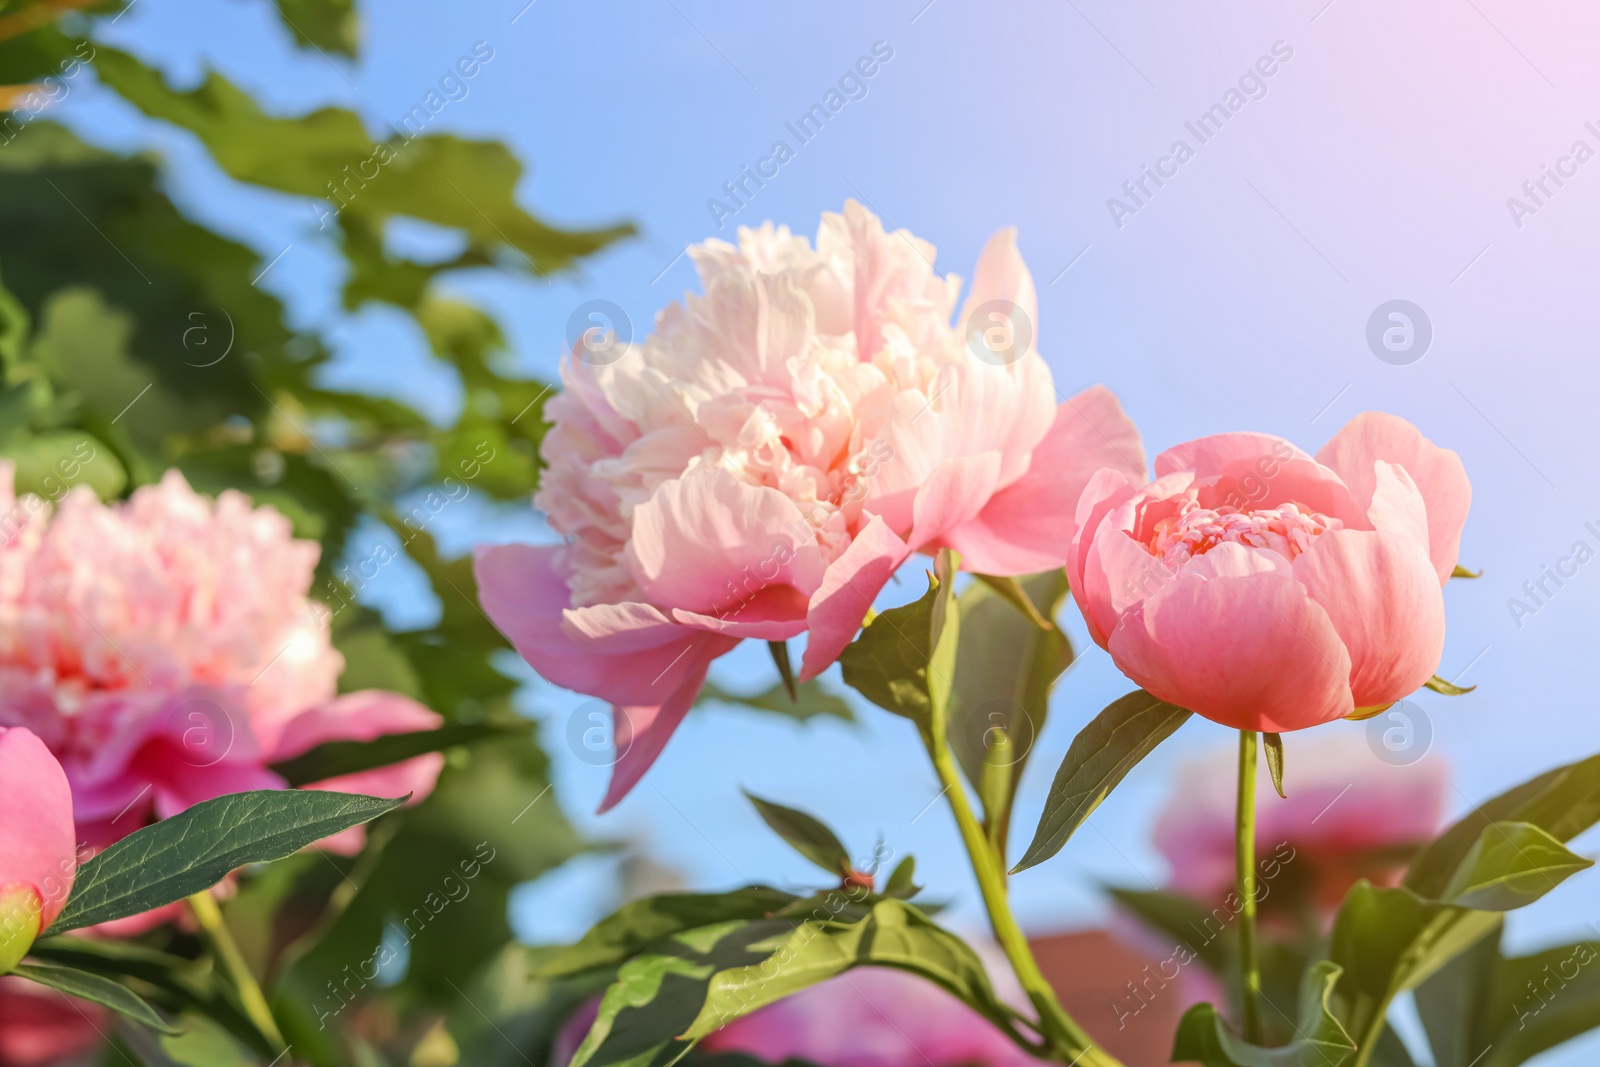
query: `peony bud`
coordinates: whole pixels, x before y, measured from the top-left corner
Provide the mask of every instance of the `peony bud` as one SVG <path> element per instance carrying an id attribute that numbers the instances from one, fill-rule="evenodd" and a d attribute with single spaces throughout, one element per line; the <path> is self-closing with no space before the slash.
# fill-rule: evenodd
<path id="1" fill-rule="evenodd" d="M 71 791 L 64 771 L 42 741 L 26 728 L 0 728 L 0 973 L 10 972 L 31 947 L 36 937 L 59 915 L 71 891 L 75 870 L 75 837 Z"/>

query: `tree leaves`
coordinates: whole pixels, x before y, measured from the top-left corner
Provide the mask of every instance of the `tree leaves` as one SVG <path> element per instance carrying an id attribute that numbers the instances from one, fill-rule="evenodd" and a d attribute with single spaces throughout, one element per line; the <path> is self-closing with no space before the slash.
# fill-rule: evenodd
<path id="1" fill-rule="evenodd" d="M 185 898 L 217 883 L 229 872 L 246 864 L 280 859 L 312 843 L 400 807 L 405 798 L 391 800 L 322 791 L 265 791 L 226 795 L 197 805 L 161 822 L 141 829 L 105 849 L 78 870 L 71 897 L 45 935 L 56 934 L 145 912 Z"/>
<path id="2" fill-rule="evenodd" d="M 389 216 L 408 216 L 460 231 L 468 238 L 472 266 L 491 261 L 545 275 L 634 232 L 631 225 L 571 232 L 546 225 L 518 206 L 515 197 L 523 167 L 503 144 L 395 129 L 388 140 L 372 138 L 355 112 L 332 107 L 289 119 L 270 116 L 227 79 L 212 71 L 198 87 L 186 92 L 172 89 L 161 76 L 126 53 L 101 46 L 95 63 L 101 80 L 149 116 L 183 127 L 199 137 L 224 171 L 235 179 L 302 196 L 329 200 L 324 217 L 351 212 L 377 231 Z M 514 252 L 517 258 L 498 256 L 501 248 Z"/>
<path id="3" fill-rule="evenodd" d="M 1136 764 L 1188 719 L 1192 712 L 1161 701 L 1140 689 L 1111 703 L 1075 737 L 1056 774 L 1032 842 L 1012 873 L 1027 869 L 1055 855 L 1074 832 Z"/>
<path id="4" fill-rule="evenodd" d="M 358 43 L 358 24 L 353 0 L 272 0 L 279 17 L 290 31 L 298 45 L 350 57 L 355 57 Z"/>

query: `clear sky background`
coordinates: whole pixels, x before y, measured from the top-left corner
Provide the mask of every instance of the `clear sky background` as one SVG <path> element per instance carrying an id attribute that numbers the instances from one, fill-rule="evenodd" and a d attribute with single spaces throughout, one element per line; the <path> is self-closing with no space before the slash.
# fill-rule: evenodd
<path id="1" fill-rule="evenodd" d="M 1556 763 L 1600 750 L 1599 560 L 1535 603 L 1522 590 L 1581 541 L 1600 552 L 1600 478 L 1596 468 L 1600 157 L 1531 200 L 1521 188 L 1583 141 L 1600 152 L 1600 17 L 1579 0 L 1528 5 L 1509 0 L 1234 0 L 987 3 L 976 0 L 755 4 L 716 0 L 484 0 L 447 6 L 404 0 L 367 3 L 364 59 L 354 64 L 295 51 L 261 0 L 140 0 L 107 35 L 190 85 L 214 66 L 285 114 L 333 102 L 357 109 L 380 136 L 481 40 L 495 56 L 429 127 L 507 140 L 530 166 L 523 201 L 550 220 L 582 226 L 633 218 L 642 234 L 551 285 L 476 272 L 448 283 L 497 312 L 528 372 L 552 376 L 573 309 L 595 297 L 619 303 L 641 335 L 659 309 L 696 283 L 683 246 L 769 217 L 805 232 L 851 197 L 939 246 L 939 268 L 966 275 L 990 232 L 1014 224 L 1041 291 L 1038 345 L 1066 394 L 1098 381 L 1116 390 L 1154 451 L 1191 437 L 1234 428 L 1277 432 L 1313 451 L 1354 414 L 1373 407 L 1397 412 L 1464 458 L 1475 492 L 1461 558 L 1485 577 L 1448 587 L 1450 629 L 1441 674 L 1479 688 L 1460 700 L 1424 693 L 1412 701 L 1456 775 L 1453 813 Z M 868 708 L 857 727 L 712 710 L 693 714 L 642 786 L 611 815 L 592 818 L 607 775 L 567 745 L 567 721 L 582 700 L 531 681 L 524 706 L 543 720 L 563 808 L 597 835 L 634 841 L 693 886 L 808 882 L 807 867 L 763 828 L 738 793 L 741 785 L 821 814 L 861 853 L 881 835 L 951 900 L 959 923 L 982 919 L 947 813 L 910 725 Z M 304 200 L 229 186 L 188 140 L 85 85 L 60 113 L 103 144 L 152 146 L 177 162 L 172 193 L 189 210 L 272 256 L 291 245 L 266 282 L 340 352 L 329 383 L 392 391 L 448 421 L 460 397 L 403 318 L 377 308 L 350 317 L 337 308 L 336 273 Z M 1040 932 L 1103 919 L 1098 883 L 1158 884 L 1166 873 L 1147 836 L 1176 761 L 1231 740 L 1223 728 L 1195 720 L 1135 772 L 1060 858 L 1014 880 L 1024 924 Z M 1015 836 L 1026 842 L 1059 757 L 1085 719 L 1130 687 L 1066 611 L 1082 660 L 1060 686 L 1021 792 Z M 611 860 L 585 859 L 531 887 L 519 900 L 519 929 L 533 941 L 574 936 L 613 903 Z M 1510 924 L 1518 948 L 1600 934 L 1600 882 L 1579 876 Z M 1365 337 L 1374 309 L 1395 298 L 1415 302 L 1432 322 L 1431 346 L 1405 366 L 1379 360 Z M 855 99 L 803 146 L 786 129 L 880 41 L 894 53 Z M 546 536 L 530 513 L 463 506 L 440 518 L 446 546 Z M 782 139 L 795 154 L 722 229 L 707 202 Z M 1202 145 L 1186 128 L 1277 46 L 1282 60 L 1221 132 Z M 1183 138 L 1194 155 L 1132 215 L 1107 204 Z M 751 691 L 773 680 L 764 652 L 748 648 L 718 664 L 715 679 Z M 424 618 L 434 607 L 397 571 L 373 593 L 396 618 Z M 448 241 L 418 225 L 391 236 L 412 252 L 448 251 Z M 1541 1063 L 1592 1063 L 1595 1040 Z M 1301 737 L 1289 739 L 1290 788 Z M 1514 618 L 1511 597 L 1538 610 Z"/>

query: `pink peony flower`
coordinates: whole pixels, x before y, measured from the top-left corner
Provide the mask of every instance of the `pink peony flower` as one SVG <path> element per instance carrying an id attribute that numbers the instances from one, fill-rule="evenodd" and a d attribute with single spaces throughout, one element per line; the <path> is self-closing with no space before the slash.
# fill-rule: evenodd
<path id="1" fill-rule="evenodd" d="M 1110 393 L 1096 386 L 1059 404 L 1049 369 L 1032 345 L 1038 300 L 1010 230 L 995 235 L 979 260 L 972 292 L 952 326 L 960 280 L 934 272 L 932 246 L 904 231 L 886 233 L 878 219 L 853 201 L 841 215 L 825 214 L 815 247 L 783 226 L 740 230 L 738 248 L 716 240 L 691 250 L 706 291 L 660 313 L 654 334 L 640 345 L 578 346 L 562 368 L 566 390 L 547 405 L 554 425 L 542 445 L 548 468 L 534 502 L 565 543 L 480 548 L 476 569 L 483 607 L 526 659 L 551 682 L 613 702 L 618 757 L 602 810 L 618 802 L 655 760 L 699 693 L 710 663 L 744 639 L 783 640 L 809 633 L 801 674 L 811 678 L 832 663 L 854 635 L 878 591 L 910 553 L 951 547 L 974 572 L 1013 576 L 1062 566 L 1071 539 L 1075 501 L 1092 472 L 1102 466 L 1141 476 L 1144 460 L 1136 431 Z"/>
<path id="2" fill-rule="evenodd" d="M 1217 434 L 1169 449 L 1155 459 L 1156 481 L 1140 487 L 1118 469 L 1098 472 L 1080 499 L 1068 568 L 1073 592 L 1094 639 L 1128 676 L 1156 696 L 1230 727 L 1275 732 L 1294 730 L 1389 705 L 1417 689 L 1435 672 L 1442 652 L 1445 625 L 1442 586 L 1454 570 L 1471 485 L 1456 453 L 1435 446 L 1403 419 L 1369 411 L 1348 423 L 1314 459 L 1280 438 L 1254 433 Z"/>
<path id="3" fill-rule="evenodd" d="M 88 1054 L 103 1044 L 105 1034 L 114 1029 L 106 1010 L 96 1004 L 67 996 L 38 984 L 16 977 L 2 977 L 0 981 L 0 1067 L 62 1067 L 93 1062 Z"/>
<path id="4" fill-rule="evenodd" d="M 1378 884 L 1393 884 L 1413 849 L 1435 837 L 1445 813 L 1450 780 L 1443 760 L 1428 756 L 1403 767 L 1376 758 L 1360 735 L 1321 736 L 1306 744 L 1289 743 L 1286 753 L 1286 799 L 1277 796 L 1265 775 L 1258 780 L 1256 850 L 1263 863 L 1274 857 L 1281 879 L 1264 879 L 1264 909 L 1296 887 L 1307 891 L 1318 908 L 1330 914 L 1356 880 L 1364 877 Z M 1154 829 L 1154 844 L 1170 864 L 1170 888 L 1209 904 L 1223 899 L 1234 887 L 1235 751 L 1232 747 L 1182 767 Z"/>
<path id="5" fill-rule="evenodd" d="M 28 950 L 39 933 L 58 916 L 69 896 L 77 867 L 71 791 L 61 766 L 38 737 L 25 728 L 0 729 L 0 974 L 9 971 Z"/>
<path id="6" fill-rule="evenodd" d="M 145 824 L 221 794 L 286 784 L 267 766 L 330 739 L 361 739 L 436 726 L 440 717 L 401 695 L 375 692 L 335 696 L 343 659 L 330 645 L 324 610 L 307 596 L 319 550 L 314 543 L 293 539 L 287 518 L 230 490 L 213 502 L 195 493 L 175 470 L 120 505 L 102 505 L 87 488 L 72 491 L 55 512 L 38 498 L 14 496 L 11 465 L 0 463 L 0 725 L 27 726 L 47 744 L 67 772 L 80 838 L 100 848 Z M 376 773 L 373 784 L 426 795 L 441 763 L 431 755 Z"/>

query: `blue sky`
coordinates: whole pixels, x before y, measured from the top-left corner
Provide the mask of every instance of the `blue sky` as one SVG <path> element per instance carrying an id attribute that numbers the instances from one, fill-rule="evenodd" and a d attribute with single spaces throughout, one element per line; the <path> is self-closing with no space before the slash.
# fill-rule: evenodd
<path id="1" fill-rule="evenodd" d="M 1371 0 L 1227 0 L 986 4 L 971 0 L 784 5 L 668 0 L 365 4 L 365 52 L 356 64 L 292 50 L 265 3 L 142 0 L 107 34 L 189 84 L 215 66 L 283 113 L 334 103 L 358 109 L 376 133 L 410 109 L 478 41 L 494 55 L 436 126 L 509 141 L 530 167 L 522 199 L 547 219 L 581 226 L 631 217 L 642 234 L 554 284 L 466 274 L 448 284 L 497 312 L 528 371 L 551 375 L 574 307 L 597 297 L 617 302 L 642 334 L 659 308 L 695 284 L 683 246 L 770 217 L 805 233 L 851 196 L 938 246 L 940 269 L 966 274 L 990 232 L 1014 224 L 1041 291 L 1039 346 L 1065 393 L 1102 380 L 1118 393 L 1154 451 L 1194 436 L 1233 428 L 1275 431 L 1313 450 L 1359 410 L 1393 410 L 1461 454 L 1475 486 L 1462 560 L 1486 576 L 1448 587 L 1450 629 L 1441 673 L 1479 687 L 1467 698 L 1415 697 L 1456 777 L 1454 812 L 1556 763 L 1600 750 L 1600 658 L 1593 655 L 1600 563 L 1587 564 L 1521 619 L 1508 605 L 1581 540 L 1600 550 L 1600 481 L 1594 460 L 1600 162 L 1559 164 L 1579 139 L 1600 150 L 1600 72 L 1591 59 L 1600 16 L 1574 0 L 1525 9 L 1509 0 L 1418 0 L 1398 12 Z M 640 789 L 608 817 L 591 818 L 606 775 L 567 749 L 565 723 L 581 699 L 533 684 L 525 707 L 545 720 L 563 807 L 597 834 L 635 839 L 697 886 L 806 881 L 806 866 L 767 834 L 738 794 L 741 786 L 817 811 L 864 852 L 880 834 L 953 899 L 958 920 L 979 920 L 951 821 L 931 800 L 938 789 L 908 725 L 868 709 L 856 728 L 713 711 L 693 715 Z M 103 143 L 154 146 L 176 162 L 172 191 L 189 210 L 270 255 L 293 244 L 269 280 L 303 323 L 326 331 L 340 354 L 330 382 L 392 390 L 447 420 L 459 401 L 404 318 L 380 309 L 347 317 L 336 307 L 334 261 L 317 246 L 312 212 L 302 200 L 230 187 L 188 141 L 85 86 L 62 112 Z M 1015 880 L 1017 907 L 1030 929 L 1061 928 L 1103 916 L 1095 885 L 1162 880 L 1147 832 L 1175 760 L 1230 740 L 1224 729 L 1194 721 L 1136 772 L 1061 858 Z M 1017 837 L 1027 838 L 1058 758 L 1078 725 L 1129 686 L 1067 611 L 1081 662 L 1062 683 L 1021 793 Z M 605 907 L 609 868 L 589 859 L 529 890 L 518 921 L 529 938 L 572 936 Z M 1600 916 L 1593 879 L 1577 878 L 1511 924 L 1519 946 L 1581 936 Z M 1397 298 L 1420 305 L 1433 326 L 1427 353 L 1404 366 L 1377 359 L 1365 336 L 1374 309 Z M 799 146 L 785 129 L 876 46 L 893 54 L 818 136 Z M 441 518 L 448 545 L 540 536 L 532 516 L 464 506 Z M 706 203 L 782 138 L 796 152 L 731 220 Z M 717 680 L 751 690 L 770 681 L 771 665 L 752 648 L 719 663 Z M 1237 86 L 1250 98 L 1222 131 L 1202 143 L 1185 127 Z M 1194 153 L 1136 205 L 1123 190 L 1183 139 Z M 401 619 L 431 610 L 403 574 L 375 594 Z M 1532 201 L 1522 186 L 1557 165 L 1574 172 Z M 413 226 L 394 238 L 417 251 L 440 248 L 439 236 Z M 1594 1042 L 1546 1062 L 1578 1064 L 1600 1047 Z M 1240 81 L 1277 47 L 1272 77 Z"/>

